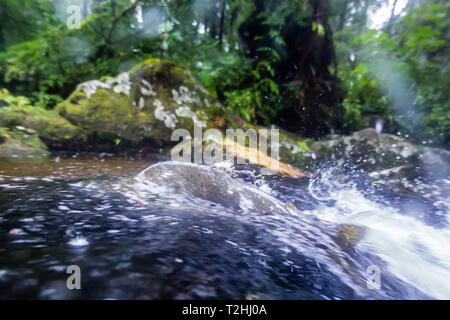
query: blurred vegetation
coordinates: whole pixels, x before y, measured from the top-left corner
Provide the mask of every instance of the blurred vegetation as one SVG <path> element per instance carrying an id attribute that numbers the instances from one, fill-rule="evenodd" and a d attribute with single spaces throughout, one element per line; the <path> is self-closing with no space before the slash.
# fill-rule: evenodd
<path id="1" fill-rule="evenodd" d="M 338 74 L 343 83 L 346 96 L 343 102 L 345 110 L 345 127 L 351 131 L 370 125 L 370 118 L 380 117 L 384 120 L 386 129 L 394 133 L 400 132 L 410 138 L 421 140 L 430 139 L 434 142 L 448 144 L 450 135 L 450 102 L 449 91 L 450 71 L 448 61 L 449 53 L 449 12 L 450 4 L 445 1 L 409 1 L 401 15 L 391 17 L 381 30 L 368 29 L 364 27 L 357 29 L 353 24 L 358 24 L 358 20 L 351 24 L 346 24 L 341 28 L 336 28 L 335 36 L 336 42 Z M 368 18 L 358 18 L 362 21 Z M 351 1 L 339 1 L 347 3 Z"/>
<path id="2" fill-rule="evenodd" d="M 449 3 L 445 1 L 396 0 L 136 0 L 3 0 L 0 5 L 0 85 L 16 95 L 26 96 L 32 104 L 51 109 L 69 94 L 81 82 L 128 70 L 137 63 L 149 57 L 172 59 L 188 67 L 221 102 L 247 121 L 266 125 L 274 124 L 308 136 L 317 136 L 333 131 L 346 133 L 373 125 L 377 119 L 382 119 L 386 131 L 402 134 L 427 143 L 449 145 L 450 129 L 449 74 Z M 390 8 L 389 16 L 380 27 L 370 27 L 371 11 L 384 7 Z M 70 29 L 66 23 L 73 13 L 67 9 L 76 5 L 81 15 L 81 28 Z"/>

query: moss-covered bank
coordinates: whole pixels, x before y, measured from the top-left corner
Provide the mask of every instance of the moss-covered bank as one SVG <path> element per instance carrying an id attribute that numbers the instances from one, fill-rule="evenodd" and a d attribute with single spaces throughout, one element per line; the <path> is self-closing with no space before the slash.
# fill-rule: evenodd
<path id="1" fill-rule="evenodd" d="M 38 158 L 47 157 L 49 154 L 47 147 L 38 137 L 35 133 L 29 131 L 24 128 L 19 126 L 17 129 L 12 130 L 8 128 L 0 127 L 0 159 L 3 158 Z"/>

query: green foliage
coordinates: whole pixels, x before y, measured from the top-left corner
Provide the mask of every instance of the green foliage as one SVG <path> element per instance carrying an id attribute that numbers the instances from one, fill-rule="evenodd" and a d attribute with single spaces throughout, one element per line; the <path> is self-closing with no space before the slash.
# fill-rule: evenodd
<path id="1" fill-rule="evenodd" d="M 63 100 L 61 96 L 56 94 L 48 94 L 44 92 L 40 91 L 36 92 L 33 92 L 30 97 L 31 102 L 37 106 L 41 107 L 42 108 L 52 108 L 62 101 Z"/>
<path id="2" fill-rule="evenodd" d="M 42 0 L 15 0 L 13 1 L 2 1 L 0 5 L 0 51 L 3 51 L 6 47 L 25 41 L 29 41 L 39 37 L 41 32 L 45 31 L 50 26 L 56 23 L 52 8 L 53 6 L 52 1 Z"/>
<path id="3" fill-rule="evenodd" d="M 448 31 L 449 25 L 447 15 L 449 4 L 430 3 L 410 9 L 394 23 L 390 34 L 377 30 L 369 30 L 359 35 L 355 35 L 350 27 L 335 36 L 347 40 L 338 43 L 339 75 L 343 81 L 347 95 L 343 103 L 346 112 L 344 116 L 347 130 L 355 130 L 368 125 L 370 116 L 382 118 L 388 123 L 387 131 L 408 133 L 417 140 L 430 139 L 440 143 L 448 143 L 450 138 L 449 114 L 450 110 L 448 87 L 450 76 L 448 64 Z"/>
<path id="4" fill-rule="evenodd" d="M 21 106 L 30 106 L 31 104 L 29 99 L 25 97 L 21 96 L 15 96 L 10 94 L 7 89 L 3 89 L 1 90 L 0 91 L 0 101 L 2 101 L 2 106 L 14 105 Z"/>
<path id="5" fill-rule="evenodd" d="M 66 97 L 79 82 L 107 74 L 113 74 L 129 68 L 137 62 L 142 59 L 142 55 L 129 49 L 130 42 L 139 42 L 139 38 L 134 39 L 130 36 L 136 32 L 129 27 L 136 19 L 133 14 L 136 4 L 130 1 L 109 0 L 101 2 L 92 2 L 92 14 L 82 22 L 81 29 L 69 29 L 65 24 L 68 15 L 63 15 L 63 19 L 58 19 L 58 14 L 50 9 L 46 14 L 53 23 L 40 28 L 39 36 L 32 40 L 20 42 L 8 46 L 4 52 L 0 52 L 0 84 L 11 89 L 16 93 L 31 96 L 34 101 L 38 101 L 51 107 L 61 100 L 58 96 Z M 40 16 L 36 14 L 33 18 L 40 21 Z M 61 8 L 64 13 L 67 5 Z"/>
<path id="6" fill-rule="evenodd" d="M 344 126 L 352 131 L 361 129 L 369 125 L 368 120 L 363 117 L 363 115 L 375 115 L 379 117 L 390 119 L 389 106 L 387 99 L 381 93 L 374 73 L 370 71 L 367 65 L 363 63 L 359 63 L 353 70 L 344 70 L 348 73 L 342 72 L 342 76 L 346 81 L 346 89 L 347 95 L 343 102 L 345 111 L 344 118 Z"/>
<path id="7" fill-rule="evenodd" d="M 448 143 L 450 135 L 450 77 L 448 61 L 449 51 L 449 3 L 439 0 L 409 1 L 402 14 L 396 14 L 379 30 L 367 29 L 370 1 L 358 0 L 289 0 L 285 1 L 209 0 L 164 1 L 158 0 L 109 0 L 99 1 L 3 0 L 0 6 L 0 87 L 5 87 L 15 94 L 28 97 L 28 101 L 15 102 L 35 105 L 51 109 L 74 90 L 77 84 L 83 81 L 119 73 L 150 57 L 172 59 L 192 70 L 206 88 L 224 104 L 247 121 L 268 124 L 273 123 L 283 109 L 292 107 L 300 100 L 299 92 L 304 80 L 294 74 L 287 80 L 280 76 L 279 69 L 293 68 L 283 60 L 296 42 L 286 43 L 290 28 L 295 24 L 312 31 L 311 56 L 318 59 L 333 48 L 321 48 L 319 42 L 333 33 L 337 62 L 331 69 L 341 80 L 342 91 L 346 94 L 343 102 L 342 127 L 335 128 L 347 131 L 357 130 L 370 125 L 373 118 L 383 118 L 386 131 L 410 133 L 418 139 L 432 139 L 440 143 Z M 258 22 L 261 32 L 250 40 L 257 52 L 249 56 L 238 29 L 248 21 Z M 66 25 L 68 4 L 76 4 L 83 8 L 82 28 L 70 30 Z M 327 18 L 322 10 L 331 6 L 331 14 Z M 302 48 L 297 48 L 299 54 L 294 59 L 302 59 Z M 262 2 L 265 7 L 260 10 L 255 7 Z M 388 2 L 380 2 L 375 4 L 381 6 Z"/>
<path id="8" fill-rule="evenodd" d="M 226 92 L 226 96 L 228 103 L 228 105 L 232 111 L 239 115 L 247 121 L 251 121 L 251 120 L 255 115 L 255 102 L 260 101 L 258 97 L 260 96 L 249 90 L 244 90 L 238 91 L 234 91 Z"/>

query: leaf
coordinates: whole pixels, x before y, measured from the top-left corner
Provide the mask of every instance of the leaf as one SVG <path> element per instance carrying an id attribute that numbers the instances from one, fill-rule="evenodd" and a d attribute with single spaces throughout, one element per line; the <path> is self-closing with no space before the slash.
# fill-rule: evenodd
<path id="1" fill-rule="evenodd" d="M 277 84 L 272 80 L 268 78 L 264 79 L 269 83 L 270 88 L 273 93 L 279 94 L 279 89 Z"/>
<path id="2" fill-rule="evenodd" d="M 319 36 L 324 36 L 325 34 L 325 30 L 322 24 L 319 23 L 318 25 L 318 29 L 317 32 Z"/>
<path id="3" fill-rule="evenodd" d="M 297 146 L 303 150 L 309 152 L 311 151 L 309 147 L 306 138 L 305 140 L 297 141 Z"/>
<path id="4" fill-rule="evenodd" d="M 260 73 L 256 70 L 252 70 L 252 72 L 251 73 L 257 78 L 255 79 L 260 79 Z"/>
<path id="5" fill-rule="evenodd" d="M 261 99 L 258 93 L 257 95 L 256 93 L 255 97 L 255 101 L 258 107 L 261 108 L 262 106 Z"/>

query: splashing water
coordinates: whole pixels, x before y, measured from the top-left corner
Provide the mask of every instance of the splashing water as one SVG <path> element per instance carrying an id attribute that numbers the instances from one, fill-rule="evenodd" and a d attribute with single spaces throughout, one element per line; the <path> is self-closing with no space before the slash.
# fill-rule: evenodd
<path id="1" fill-rule="evenodd" d="M 423 213 L 408 197 L 406 204 L 386 196 L 379 187 L 365 184 L 360 177 L 343 175 L 340 166 L 329 166 L 315 173 L 310 179 L 295 179 L 275 177 L 256 177 L 253 183 L 235 179 L 228 191 L 237 193 L 245 186 L 283 203 L 288 202 L 296 206 L 299 212 L 259 212 L 251 199 L 243 199 L 245 211 L 235 210 L 213 201 L 200 198 L 187 189 L 172 190 L 169 186 L 183 186 L 183 177 L 169 174 L 155 182 L 144 179 L 142 174 L 124 178 L 107 177 L 72 180 L 62 180 L 57 177 L 14 180 L 8 172 L 3 173 L 6 180 L 0 180 L 0 242 L 0 297 L 67 299 L 85 298 L 126 299 L 244 298 L 249 294 L 255 294 L 264 299 L 353 299 L 358 298 L 385 299 L 450 298 L 450 231 L 448 221 L 448 200 L 439 185 L 428 187 L 439 210 Z M 65 289 L 65 267 L 78 264 L 82 270 L 84 290 L 79 293 Z M 381 273 L 379 290 L 367 288 L 368 267 L 376 265 Z M 439 213 L 438 225 L 426 217 Z M 111 167 L 107 160 L 94 165 Z M 113 163 L 115 167 L 126 168 L 126 164 Z M 51 165 L 60 166 L 65 165 L 62 161 Z"/>
<path id="2" fill-rule="evenodd" d="M 413 212 L 403 212 L 395 207 L 386 205 L 370 199 L 352 183 L 340 183 L 336 181 L 333 168 L 322 171 L 320 178 L 312 179 L 309 185 L 309 190 L 315 199 L 322 200 L 335 200 L 334 206 L 329 206 L 322 203 L 312 210 L 308 210 L 303 213 L 316 216 L 323 220 L 338 224 L 353 224 L 365 227 L 367 231 L 363 239 L 356 247 L 362 253 L 367 253 L 378 256 L 383 261 L 382 274 L 397 277 L 433 298 L 444 299 L 450 299 L 450 228 L 448 224 L 442 228 L 428 225 L 423 221 L 419 220 Z M 448 208 L 445 214 L 448 220 Z M 326 189 L 325 196 L 322 189 Z"/>

